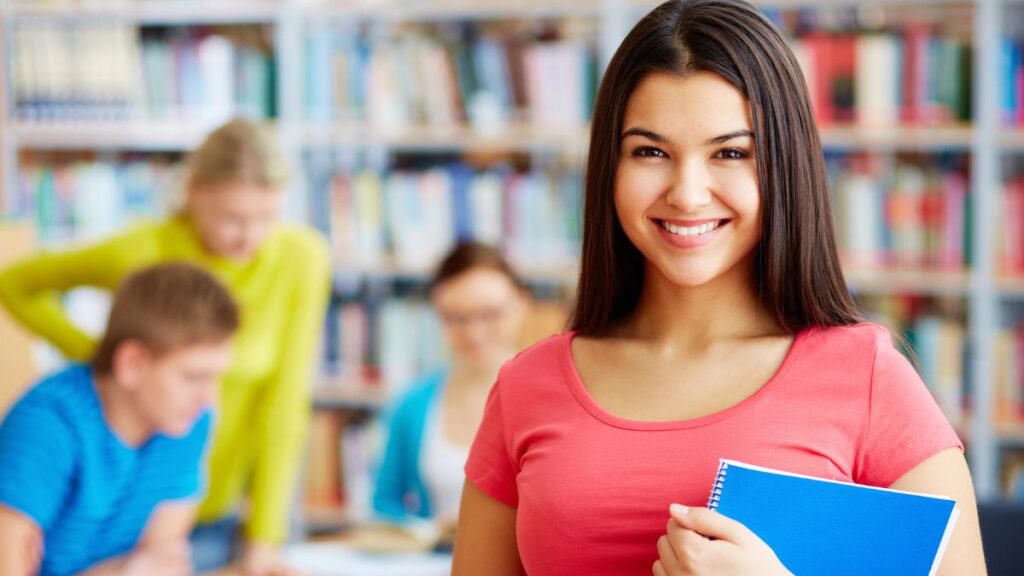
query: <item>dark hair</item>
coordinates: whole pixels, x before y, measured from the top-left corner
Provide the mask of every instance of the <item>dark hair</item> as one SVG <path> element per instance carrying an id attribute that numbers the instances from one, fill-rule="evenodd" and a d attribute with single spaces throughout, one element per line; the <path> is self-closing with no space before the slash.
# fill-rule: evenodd
<path id="1" fill-rule="evenodd" d="M 132 274 L 121 283 L 115 293 L 106 331 L 93 357 L 92 366 L 101 376 L 112 373 L 114 356 L 118 346 L 129 340 L 139 341 L 156 354 L 162 354 L 182 346 L 201 343 L 222 341 L 232 335 L 239 325 L 239 313 L 236 303 L 223 285 L 210 274 L 194 266 L 180 263 L 172 263 L 153 266 Z"/>
<path id="2" fill-rule="evenodd" d="M 627 100 L 641 80 L 654 73 L 681 75 L 702 71 L 717 74 L 738 89 L 750 101 L 755 139 L 757 176 L 762 197 L 762 238 L 755 249 L 753 279 L 758 296 L 782 328 L 793 333 L 809 326 L 848 325 L 861 320 L 846 286 L 837 255 L 826 168 L 805 82 L 797 62 L 782 35 L 754 6 L 742 0 L 671 0 L 654 9 L 632 29 L 610 61 L 599 90 L 594 111 L 586 176 L 582 261 L 572 328 L 586 335 L 598 334 L 636 309 L 642 287 L 644 258 L 623 232 L 614 208 L 614 188 Z"/>
<path id="3" fill-rule="evenodd" d="M 508 262 L 495 247 L 475 241 L 464 241 L 455 246 L 441 262 L 430 285 L 431 292 L 445 282 L 472 269 L 482 268 L 489 269 L 502 273 L 516 286 L 521 286 L 520 281 Z"/>

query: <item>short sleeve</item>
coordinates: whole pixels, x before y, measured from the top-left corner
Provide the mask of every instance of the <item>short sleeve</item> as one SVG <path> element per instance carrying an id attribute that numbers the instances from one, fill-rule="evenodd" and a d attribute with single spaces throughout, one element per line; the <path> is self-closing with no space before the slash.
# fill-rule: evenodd
<path id="1" fill-rule="evenodd" d="M 889 334 L 881 329 L 876 344 L 870 395 L 868 420 L 854 480 L 858 483 L 885 487 L 889 486 L 912 469 L 940 451 L 954 447 L 963 450 L 963 445 L 922 380 L 908 360 L 893 346 Z"/>
<path id="2" fill-rule="evenodd" d="M 474 440 L 465 469 L 467 480 L 484 493 L 513 509 L 518 506 L 518 492 L 516 478 L 519 470 L 512 457 L 501 392 L 501 376 L 491 390 L 486 404 L 483 418 Z"/>
<path id="3" fill-rule="evenodd" d="M 12 408 L 0 426 L 0 503 L 27 516 L 45 533 L 50 529 L 60 512 L 70 488 L 74 464 L 73 444 L 70 431 L 55 411 L 30 395 Z"/>
<path id="4" fill-rule="evenodd" d="M 167 496 L 167 500 L 199 500 L 206 493 L 207 479 L 206 451 L 209 441 L 212 424 L 212 416 L 210 412 L 205 412 L 196 422 L 191 432 L 185 437 L 175 441 L 177 456 L 174 460 L 179 464 L 174 471 L 174 481 Z"/>

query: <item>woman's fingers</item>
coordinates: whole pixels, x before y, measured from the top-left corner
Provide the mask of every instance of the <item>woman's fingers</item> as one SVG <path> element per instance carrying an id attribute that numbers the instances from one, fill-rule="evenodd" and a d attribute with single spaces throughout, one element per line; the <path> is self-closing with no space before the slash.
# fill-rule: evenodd
<path id="1" fill-rule="evenodd" d="M 751 531 L 742 524 L 712 510 L 701 507 L 688 507 L 673 503 L 670 507 L 671 517 L 682 527 L 696 532 L 705 537 L 723 540 L 736 544 L 742 544 L 755 537 Z"/>

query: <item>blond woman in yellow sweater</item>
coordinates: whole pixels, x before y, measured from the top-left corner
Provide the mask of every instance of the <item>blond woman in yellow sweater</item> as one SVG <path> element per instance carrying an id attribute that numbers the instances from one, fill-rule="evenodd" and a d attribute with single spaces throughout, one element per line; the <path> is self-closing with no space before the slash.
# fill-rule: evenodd
<path id="1" fill-rule="evenodd" d="M 233 362 L 223 379 L 213 443 L 209 455 L 207 490 L 192 542 L 197 569 L 207 569 L 237 559 L 237 568 L 248 576 L 268 576 L 279 573 L 277 548 L 284 539 L 309 417 L 311 384 L 330 285 L 329 251 L 322 237 L 309 227 L 278 223 L 287 168 L 277 142 L 264 128 L 244 120 L 235 120 L 214 131 L 188 158 L 185 177 L 185 208 L 166 220 L 141 225 L 100 243 L 71 250 L 37 255 L 0 273 L 0 300 L 23 325 L 51 342 L 70 359 L 87 360 L 97 343 L 68 320 L 54 296 L 79 285 L 113 290 L 125 275 L 157 262 L 182 261 L 200 265 L 225 283 L 240 304 L 242 323 L 235 342 Z M 235 538 L 244 501 L 246 514 L 242 536 Z"/>

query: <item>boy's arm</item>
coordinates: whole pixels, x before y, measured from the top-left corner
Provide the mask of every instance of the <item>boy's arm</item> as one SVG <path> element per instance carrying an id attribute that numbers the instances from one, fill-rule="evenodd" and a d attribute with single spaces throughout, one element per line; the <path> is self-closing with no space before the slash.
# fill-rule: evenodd
<path id="1" fill-rule="evenodd" d="M 0 424 L 0 576 L 23 576 L 36 574 L 42 563 L 45 534 L 58 519 L 59 511 L 71 484 L 75 460 L 68 431 L 64 422 L 46 402 L 30 392 L 14 405 Z"/>
<path id="2" fill-rule="evenodd" d="M 129 553 L 94 566 L 80 576 L 184 576 L 192 573 L 189 555 L 188 538 L 196 516 L 197 504 L 191 501 L 174 501 L 163 503 L 152 513 L 142 537 L 133 551 Z M 4 572 L 0 576 L 7 576 Z"/>
<path id="3" fill-rule="evenodd" d="M 190 500 L 186 501 L 172 501 L 161 504 L 153 513 L 148 522 L 144 533 L 138 547 L 157 547 L 177 543 L 187 543 L 191 531 L 196 520 L 197 502 Z"/>
<path id="4" fill-rule="evenodd" d="M 37 573 L 42 559 L 42 533 L 36 524 L 26 516 L 4 505 L 0 505 L 0 576 L 30 576 Z"/>

